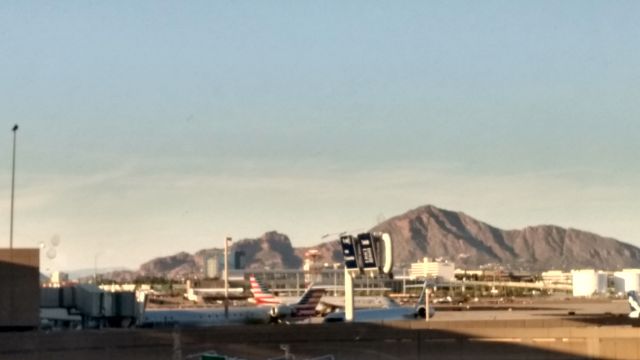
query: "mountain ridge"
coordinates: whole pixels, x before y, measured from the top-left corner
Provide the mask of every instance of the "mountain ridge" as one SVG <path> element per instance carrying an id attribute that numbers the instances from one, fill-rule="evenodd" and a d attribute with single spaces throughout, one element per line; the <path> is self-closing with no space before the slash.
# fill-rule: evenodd
<path id="1" fill-rule="evenodd" d="M 387 232 L 391 235 L 394 245 L 394 261 L 397 267 L 404 267 L 425 257 L 446 259 L 456 263 L 456 267 L 473 268 L 488 264 L 498 264 L 510 269 L 538 271 L 555 269 L 564 270 L 575 268 L 595 268 L 603 270 L 614 270 L 631 267 L 640 267 L 640 249 L 630 244 L 611 238 L 569 227 L 565 228 L 555 225 L 534 225 L 519 229 L 504 230 L 474 218 L 463 212 L 443 209 L 432 205 L 424 205 L 390 218 L 373 227 L 371 231 Z M 257 238 L 242 239 L 233 243 L 230 250 L 245 251 L 247 269 L 295 269 L 302 265 L 305 251 L 312 249 L 318 250 L 318 261 L 325 263 L 342 262 L 341 248 L 337 241 L 322 242 L 313 246 L 294 247 L 287 235 L 274 231 L 269 231 Z M 169 256 L 156 258 L 144 263 L 134 275 L 179 278 L 202 276 L 205 256 L 216 248 L 200 250 L 193 254 L 182 252 Z"/>

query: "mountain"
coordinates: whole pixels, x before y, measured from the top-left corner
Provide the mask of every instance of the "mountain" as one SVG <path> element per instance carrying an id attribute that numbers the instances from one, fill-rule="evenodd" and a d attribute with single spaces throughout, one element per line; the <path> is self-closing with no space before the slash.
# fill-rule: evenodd
<path id="1" fill-rule="evenodd" d="M 241 251 L 245 253 L 244 261 L 247 269 L 269 269 L 298 268 L 302 267 L 302 257 L 298 255 L 287 236 L 275 231 L 270 231 L 257 238 L 243 239 L 232 243 L 230 251 Z M 164 277 L 174 279 L 197 277 L 202 277 L 205 266 L 205 259 L 221 249 L 215 248 L 201 249 L 194 254 L 183 252 L 172 255 L 153 259 L 142 264 L 137 271 L 115 271 L 101 276 L 118 281 L 131 281 L 139 277 Z"/>
<path id="2" fill-rule="evenodd" d="M 102 274 L 120 271 L 125 271 L 129 269 L 122 267 L 103 267 L 105 268 L 78 269 L 67 271 L 70 280 L 77 280 L 79 279 L 93 277 L 94 273 L 98 274 Z"/>
<path id="3" fill-rule="evenodd" d="M 636 247 L 616 240 L 580 230 L 549 225 L 532 226 L 521 230 L 503 230 L 477 220 L 463 213 L 440 209 L 434 206 L 428 205 L 412 210 L 383 222 L 371 230 L 389 232 L 394 242 L 394 261 L 400 265 L 409 263 L 426 256 L 433 258 L 441 257 L 455 262 L 457 266 L 471 268 L 490 263 L 501 264 L 509 268 L 535 270 L 589 268 L 609 270 L 640 266 L 640 250 Z"/>
<path id="4" fill-rule="evenodd" d="M 273 269 L 294 268 L 300 268 L 303 262 L 301 257 L 297 255 L 292 245 L 290 240 L 286 235 L 273 231 L 266 233 L 257 239 L 247 239 L 241 240 L 233 244 L 231 248 L 234 251 L 241 251 L 245 253 L 246 268 L 251 269 L 263 269 L 268 268 Z"/>
<path id="5" fill-rule="evenodd" d="M 187 252 L 180 252 L 180 253 L 173 255 L 154 259 L 141 265 L 138 274 L 143 277 L 166 277 L 175 279 L 178 278 L 188 276 L 202 272 L 196 263 L 195 257 Z"/>
<path id="6" fill-rule="evenodd" d="M 540 271 L 551 269 L 566 270 L 578 268 L 591 268 L 610 270 L 640 266 L 640 249 L 614 239 L 575 229 L 567 229 L 551 225 L 532 226 L 519 230 L 503 230 L 475 219 L 461 212 L 451 211 L 427 205 L 409 211 L 380 223 L 370 230 L 390 233 L 394 244 L 394 261 L 397 268 L 404 267 L 425 257 L 446 259 L 455 262 L 456 266 L 471 269 L 488 264 L 500 264 L 507 268 Z M 233 243 L 230 250 L 244 251 L 246 267 L 250 269 L 293 269 L 301 267 L 305 251 L 317 249 L 320 263 L 342 263 L 341 248 L 336 240 L 309 247 L 294 248 L 286 235 L 272 230 L 257 238 L 240 240 Z M 183 252 L 170 256 L 153 259 L 140 266 L 136 273 L 123 272 L 129 279 L 133 276 L 162 276 L 172 278 L 199 276 L 203 275 L 204 259 L 216 249 L 204 249 L 192 254 Z"/>

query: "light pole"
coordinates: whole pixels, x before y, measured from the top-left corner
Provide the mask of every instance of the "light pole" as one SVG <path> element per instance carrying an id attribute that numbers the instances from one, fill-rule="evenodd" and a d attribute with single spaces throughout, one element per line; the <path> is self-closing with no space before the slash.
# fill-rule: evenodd
<path id="1" fill-rule="evenodd" d="M 340 263 L 335 263 L 333 264 L 334 286 L 334 297 L 337 297 L 337 276 L 338 270 Z"/>
<path id="2" fill-rule="evenodd" d="M 97 262 L 98 258 L 102 253 L 101 251 L 94 254 L 94 285 L 98 286 L 97 285 Z"/>
<path id="3" fill-rule="evenodd" d="M 13 150 L 12 173 L 11 196 L 10 222 L 10 251 L 13 247 L 13 233 L 14 211 L 15 175 L 16 143 L 16 137 L 18 126 L 16 123 L 12 129 L 13 133 Z"/>
<path id="4" fill-rule="evenodd" d="M 225 315 L 225 319 L 228 319 L 228 302 L 229 304 L 228 297 L 229 278 L 228 273 L 228 246 L 232 239 L 230 236 L 226 236 L 224 244 L 224 292 L 225 298 L 224 303 Z"/>

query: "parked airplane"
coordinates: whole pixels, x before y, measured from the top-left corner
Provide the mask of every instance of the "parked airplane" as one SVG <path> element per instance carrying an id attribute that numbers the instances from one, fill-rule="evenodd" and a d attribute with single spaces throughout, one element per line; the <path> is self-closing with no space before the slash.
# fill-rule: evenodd
<path id="1" fill-rule="evenodd" d="M 184 326 L 204 326 L 234 324 L 269 323 L 273 323 L 298 321 L 315 315 L 315 308 L 325 289 L 309 287 L 296 303 L 289 305 L 282 304 L 269 306 L 247 307 L 230 307 L 226 318 L 224 308 L 167 309 L 155 309 L 147 310 L 143 313 L 141 324 L 147 327 L 173 325 L 178 324 Z"/>
<path id="2" fill-rule="evenodd" d="M 636 318 L 636 319 L 640 317 L 640 301 L 636 292 L 632 290 L 627 293 L 628 297 L 628 301 L 630 306 L 630 311 L 631 311 L 628 316 L 631 318 Z"/>
<path id="3" fill-rule="evenodd" d="M 247 307 L 241 308 L 229 308 L 228 317 L 225 317 L 225 313 L 223 308 L 203 308 L 181 309 L 156 309 L 146 310 L 142 319 L 141 326 L 146 327 L 158 327 L 175 325 L 188 326 L 209 326 L 214 325 L 237 324 L 266 323 L 270 322 L 270 316 L 268 312 L 261 308 Z"/>
<path id="4" fill-rule="evenodd" d="M 298 297 L 278 297 L 272 294 L 264 285 L 257 281 L 254 275 L 250 275 L 250 279 L 251 291 L 254 297 L 248 301 L 261 305 L 271 305 L 288 304 L 296 301 Z M 399 306 L 391 299 L 384 296 L 358 296 L 354 298 L 354 306 L 356 309 L 375 308 L 386 308 Z M 338 309 L 344 309 L 344 297 L 340 296 L 335 296 L 323 295 L 315 309 L 317 313 L 325 314 L 336 311 Z"/>
<path id="5" fill-rule="evenodd" d="M 354 310 L 354 322 L 367 322 L 390 321 L 398 320 L 425 319 L 426 313 L 426 309 L 424 303 L 424 295 L 427 289 L 427 283 L 425 282 L 422 292 L 415 307 L 407 307 L 395 305 L 391 307 L 379 309 L 370 309 Z M 332 313 L 326 316 L 324 322 L 345 322 L 345 313 L 341 311 Z M 429 307 L 429 319 L 435 315 L 435 311 L 433 307 Z"/>
<path id="6" fill-rule="evenodd" d="M 275 296 L 257 281 L 254 275 L 250 275 L 250 281 L 251 291 L 254 297 L 254 301 L 258 306 L 267 307 L 271 307 L 269 312 L 272 322 L 280 322 L 299 321 L 314 316 L 319 302 L 325 292 L 325 288 L 314 287 L 312 283 L 296 303 L 290 304 Z"/>

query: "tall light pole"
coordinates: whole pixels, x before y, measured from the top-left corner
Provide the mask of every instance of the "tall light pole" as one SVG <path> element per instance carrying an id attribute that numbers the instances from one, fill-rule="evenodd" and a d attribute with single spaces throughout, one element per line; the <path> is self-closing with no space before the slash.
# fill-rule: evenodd
<path id="1" fill-rule="evenodd" d="M 333 263 L 333 267 L 334 283 L 334 297 L 337 297 L 337 277 L 338 269 L 340 265 L 340 263 Z"/>
<path id="2" fill-rule="evenodd" d="M 97 264 L 98 258 L 102 253 L 101 251 L 94 253 L 94 276 L 93 274 L 94 280 L 94 285 L 98 286 L 97 283 Z"/>
<path id="3" fill-rule="evenodd" d="M 225 319 L 228 319 L 228 289 L 229 285 L 228 266 L 228 246 L 232 239 L 230 236 L 226 236 L 224 244 L 224 292 L 225 298 L 224 303 L 225 315 Z"/>
<path id="4" fill-rule="evenodd" d="M 18 129 L 18 125 L 16 123 L 12 129 L 13 133 L 13 152 L 12 173 L 11 196 L 10 222 L 10 251 L 13 247 L 13 228 L 14 210 L 15 176 L 15 170 L 16 148 L 16 134 Z"/>

